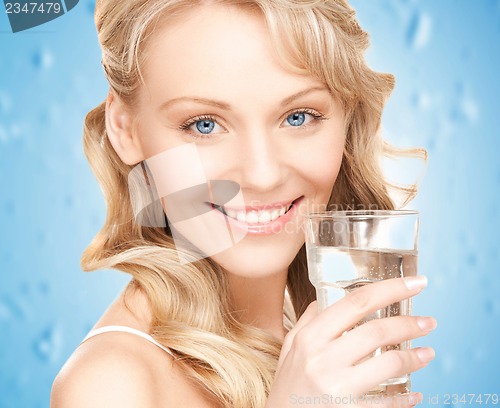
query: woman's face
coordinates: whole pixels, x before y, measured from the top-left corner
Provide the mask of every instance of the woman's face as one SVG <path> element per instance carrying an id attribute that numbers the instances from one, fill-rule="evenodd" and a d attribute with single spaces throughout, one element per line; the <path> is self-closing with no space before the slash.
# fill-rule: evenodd
<path id="1" fill-rule="evenodd" d="M 301 218 L 309 211 L 321 209 L 327 204 L 340 167 L 345 137 L 344 112 L 340 103 L 322 83 L 311 77 L 294 74 L 284 69 L 278 60 L 262 17 L 231 6 L 198 6 L 155 32 L 146 51 L 147 58 L 143 71 L 145 85 L 140 90 L 134 115 L 144 157 L 148 158 L 164 151 L 182 152 L 174 149 L 190 144 L 196 146 L 207 180 L 228 180 L 239 184 L 244 203 L 228 202 L 217 221 L 224 228 L 229 218 L 232 227 L 245 232 L 237 243 L 211 257 L 232 273 L 242 276 L 262 276 L 285 271 L 305 241 Z M 194 156 L 177 156 L 184 169 L 198 168 L 199 163 L 190 163 Z M 197 230 L 182 232 L 192 243 L 197 237 Z M 183 178 L 183 171 L 167 177 Z"/>

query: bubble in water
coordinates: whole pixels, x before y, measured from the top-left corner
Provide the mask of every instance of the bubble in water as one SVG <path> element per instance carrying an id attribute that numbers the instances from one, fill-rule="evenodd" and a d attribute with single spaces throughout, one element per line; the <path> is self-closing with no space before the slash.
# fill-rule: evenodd
<path id="1" fill-rule="evenodd" d="M 414 49 L 421 49 L 425 47 L 428 43 L 430 39 L 432 26 L 432 22 L 431 17 L 424 13 L 417 13 L 411 19 L 408 27 L 406 37 L 408 46 Z"/>
<path id="2" fill-rule="evenodd" d="M 57 360 L 60 354 L 62 346 L 62 336 L 61 331 L 56 327 L 50 326 L 45 329 L 35 341 L 34 346 L 34 351 L 39 359 L 45 362 L 53 362 Z"/>

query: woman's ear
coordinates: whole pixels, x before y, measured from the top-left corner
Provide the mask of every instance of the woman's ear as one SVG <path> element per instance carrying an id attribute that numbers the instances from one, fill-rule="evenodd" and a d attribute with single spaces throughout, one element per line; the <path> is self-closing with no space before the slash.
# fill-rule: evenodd
<path id="1" fill-rule="evenodd" d="M 116 153 L 125 164 L 130 165 L 136 164 L 144 159 L 142 149 L 137 135 L 133 129 L 133 123 L 130 112 L 126 108 L 125 104 L 111 89 L 107 96 L 105 113 L 106 125 L 106 131 L 109 139 Z"/>

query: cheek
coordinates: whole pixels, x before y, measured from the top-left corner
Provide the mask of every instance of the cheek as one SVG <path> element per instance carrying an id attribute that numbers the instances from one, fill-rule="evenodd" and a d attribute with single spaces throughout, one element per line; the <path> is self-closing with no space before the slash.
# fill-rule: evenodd
<path id="1" fill-rule="evenodd" d="M 307 154 L 303 154 L 297 158 L 300 162 L 300 170 L 303 176 L 313 185 L 317 196 L 324 200 L 328 200 L 332 189 L 340 169 L 343 155 L 343 143 L 339 142 L 333 143 L 331 140 L 326 143 L 321 143 L 316 145 L 312 144 L 307 150 Z"/>
<path id="2" fill-rule="evenodd" d="M 140 144 L 144 158 L 149 158 L 161 153 L 180 146 L 184 144 L 183 142 L 178 140 L 170 134 L 173 130 L 168 129 L 152 115 L 147 113 L 142 113 L 140 119 L 138 119 L 136 127 L 136 132 L 139 137 Z"/>
<path id="3" fill-rule="evenodd" d="M 241 162 L 237 157 L 237 149 L 235 149 L 232 143 L 217 143 L 213 145 L 199 146 L 198 147 L 199 156 L 203 166 L 206 176 L 208 180 L 215 179 L 226 179 L 233 180 L 235 173 L 231 170 L 238 169 Z"/>

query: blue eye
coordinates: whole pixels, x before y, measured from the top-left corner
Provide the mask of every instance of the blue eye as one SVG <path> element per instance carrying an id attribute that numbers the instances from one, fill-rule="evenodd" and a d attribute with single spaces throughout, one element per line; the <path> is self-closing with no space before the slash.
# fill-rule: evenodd
<path id="1" fill-rule="evenodd" d="M 294 126 L 296 127 L 301 126 L 305 123 L 306 119 L 306 113 L 302 112 L 297 112 L 290 114 L 286 119 L 289 125 Z"/>
<path id="2" fill-rule="evenodd" d="M 200 138 L 206 138 L 221 134 L 227 132 L 224 128 L 218 124 L 218 119 L 210 115 L 205 115 L 192 118 L 188 120 L 184 123 L 179 126 L 179 129 L 184 132 L 187 132 L 191 137 Z"/>
<path id="3" fill-rule="evenodd" d="M 214 130 L 215 126 L 215 122 L 213 120 L 203 119 L 205 120 L 200 120 L 196 121 L 196 128 L 200 133 L 205 134 L 209 134 Z"/>

